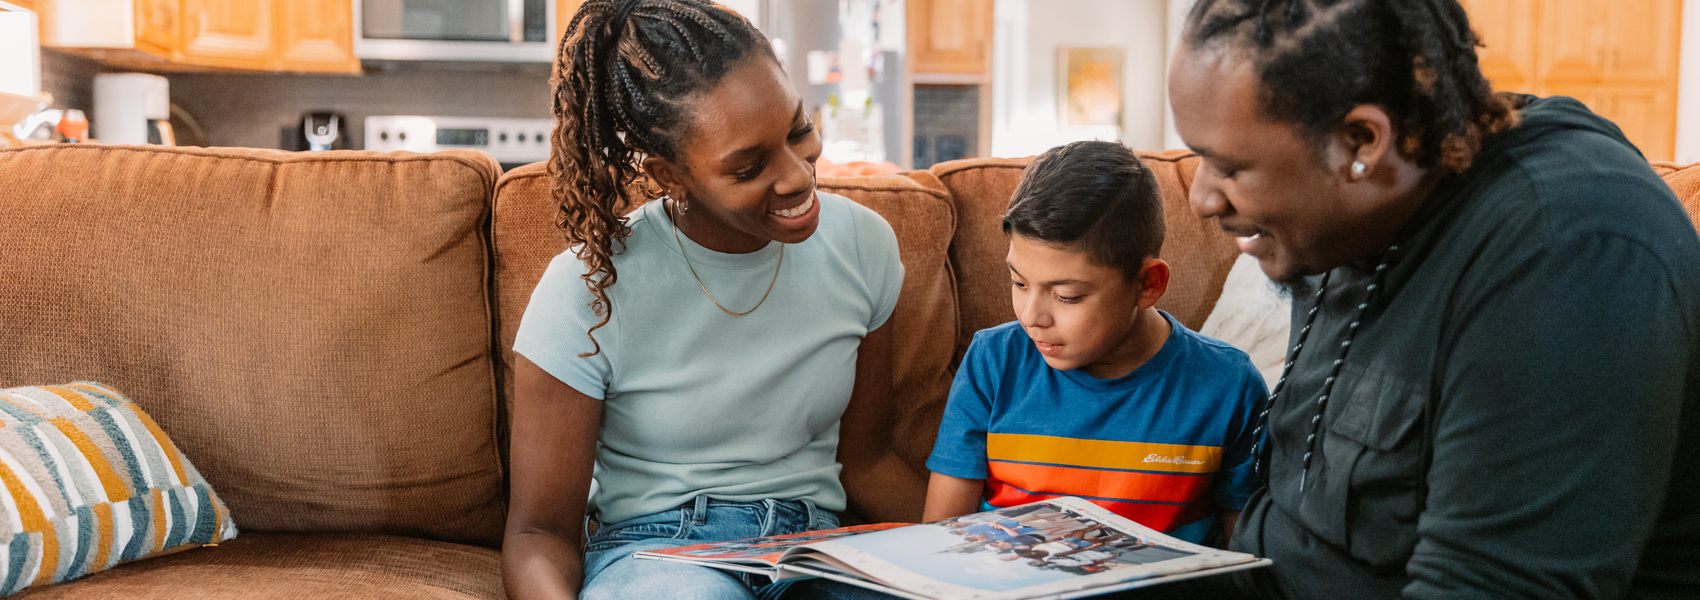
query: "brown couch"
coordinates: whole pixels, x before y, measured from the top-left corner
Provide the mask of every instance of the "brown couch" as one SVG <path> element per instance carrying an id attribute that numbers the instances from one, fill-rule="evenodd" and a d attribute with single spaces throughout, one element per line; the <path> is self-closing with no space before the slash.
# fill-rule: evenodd
<path id="1" fill-rule="evenodd" d="M 243 149 L 178 149 L 76 145 L 0 150 L 0 388 L 93 379 L 121 389 L 154 417 L 221 495 L 243 533 L 225 544 L 126 564 L 73 582 L 26 591 L 27 598 L 501 598 L 499 554 L 505 496 L 506 406 L 510 396 L 511 340 L 532 287 L 549 259 L 565 246 L 553 225 L 546 173 L 536 164 L 501 175 L 490 157 L 466 151 L 425 155 L 346 152 L 299 154 Z M 1011 319 L 998 218 L 1026 160 L 988 159 L 944 163 L 926 172 L 820 181 L 823 190 L 844 194 L 879 211 L 896 228 L 907 273 L 901 302 L 889 323 L 899 340 L 893 379 L 902 409 L 895 436 L 898 453 L 919 467 L 929 451 L 954 365 L 973 331 Z M 1174 268 L 1174 283 L 1160 305 L 1196 329 L 1213 308 L 1236 253 L 1230 239 L 1187 209 L 1185 194 L 1198 159 L 1184 152 L 1144 155 L 1164 189 L 1169 237 L 1162 250 Z M 1695 215 L 1700 209 L 1700 166 L 1656 165 Z"/>

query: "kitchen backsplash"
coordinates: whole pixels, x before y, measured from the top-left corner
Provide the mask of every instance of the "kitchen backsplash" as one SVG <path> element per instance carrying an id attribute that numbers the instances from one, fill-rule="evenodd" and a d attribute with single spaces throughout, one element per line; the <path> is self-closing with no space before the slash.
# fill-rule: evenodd
<path id="1" fill-rule="evenodd" d="M 169 81 L 171 100 L 203 130 L 207 145 L 299 149 L 284 138 L 287 129 L 298 131 L 304 113 L 320 111 L 338 112 L 348 120 L 342 127 L 346 148 L 361 149 L 364 141 L 363 121 L 366 116 L 392 115 L 463 116 L 551 119 L 550 65 L 544 64 L 461 63 L 375 63 L 363 76 L 220 72 L 196 73 L 162 73 Z M 79 109 L 92 115 L 94 75 L 107 71 L 97 62 L 72 54 L 45 48 L 42 54 L 43 90 L 54 95 L 57 107 Z M 190 132 L 178 131 L 179 140 L 188 141 Z"/>
<path id="2" fill-rule="evenodd" d="M 53 96 L 55 105 L 60 108 L 70 108 L 92 113 L 94 76 L 102 71 L 96 61 L 69 53 L 43 48 L 40 59 L 41 63 L 42 90 Z"/>
<path id="3" fill-rule="evenodd" d="M 925 169 L 936 163 L 978 156 L 979 114 L 979 86 L 953 85 L 915 85 L 914 90 L 914 106 L 913 165 L 915 169 Z"/>
<path id="4" fill-rule="evenodd" d="M 549 65 L 481 64 L 441 64 L 424 66 L 406 65 L 371 71 L 362 76 L 274 74 L 202 73 L 168 74 L 171 99 L 201 125 L 210 145 L 297 149 L 288 145 L 285 130 L 298 130 L 304 113 L 322 111 L 339 113 L 347 120 L 342 128 L 349 149 L 362 149 L 364 137 L 363 121 L 366 116 L 385 115 L 469 116 L 509 118 L 551 118 Z"/>

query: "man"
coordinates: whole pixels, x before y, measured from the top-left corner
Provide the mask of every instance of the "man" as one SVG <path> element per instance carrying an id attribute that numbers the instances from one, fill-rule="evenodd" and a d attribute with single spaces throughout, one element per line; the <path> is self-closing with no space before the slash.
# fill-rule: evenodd
<path id="1" fill-rule="evenodd" d="M 1673 196 L 1616 127 L 1571 99 L 1494 95 L 1474 62 L 1476 40 L 1456 0 L 1201 0 L 1192 11 L 1169 77 L 1177 131 L 1203 159 L 1190 192 L 1198 215 L 1214 219 L 1296 297 L 1288 371 L 1269 399 L 1259 473 L 1267 485 L 1245 508 L 1233 547 L 1274 559 L 1274 566 L 1237 578 L 1246 595 L 1295 598 L 1615 597 L 1700 598 L 1700 238 Z"/>

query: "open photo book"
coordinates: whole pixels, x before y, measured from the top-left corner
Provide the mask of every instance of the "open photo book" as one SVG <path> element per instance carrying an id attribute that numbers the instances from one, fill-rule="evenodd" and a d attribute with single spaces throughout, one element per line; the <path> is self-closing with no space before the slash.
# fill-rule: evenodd
<path id="1" fill-rule="evenodd" d="M 1248 554 L 1215 549 L 1172 538 L 1076 497 L 1063 497 L 925 524 L 884 523 L 639 552 L 635 556 L 766 575 L 776 580 L 823 577 L 901 597 L 922 600 L 1026 600 L 1075 598 L 1270 565 L 1271 561 Z"/>

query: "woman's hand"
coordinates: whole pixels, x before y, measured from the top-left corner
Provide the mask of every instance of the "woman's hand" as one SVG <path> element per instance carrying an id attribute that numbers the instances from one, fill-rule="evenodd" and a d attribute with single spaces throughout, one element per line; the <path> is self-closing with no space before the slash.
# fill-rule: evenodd
<path id="1" fill-rule="evenodd" d="M 510 455 L 510 501 L 502 557 L 504 581 L 509 599 L 575 599 L 583 581 L 583 533 L 588 495 L 603 410 L 603 403 L 566 385 L 524 357 L 516 354 L 514 401 Z"/>

